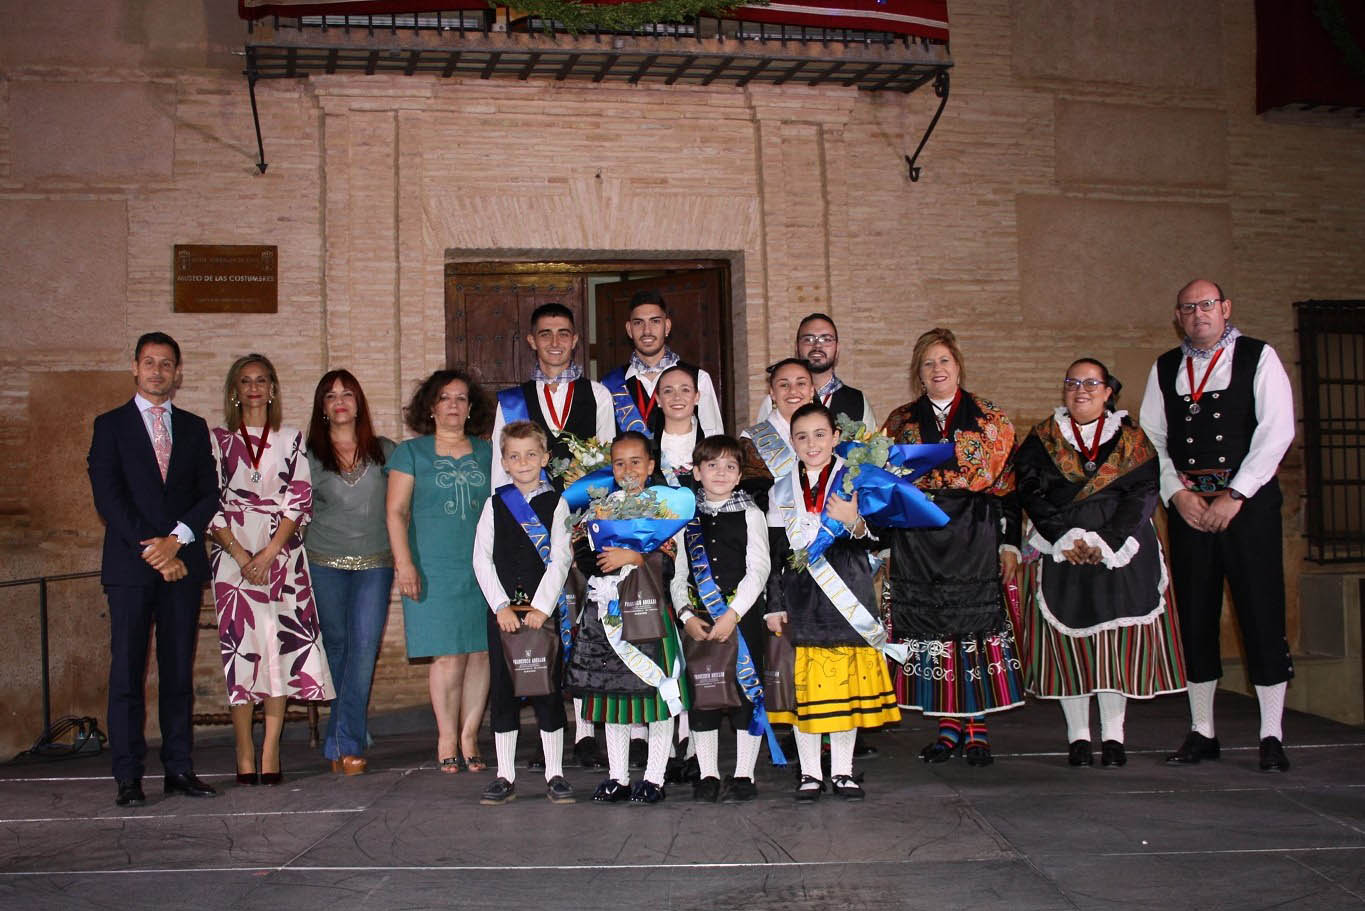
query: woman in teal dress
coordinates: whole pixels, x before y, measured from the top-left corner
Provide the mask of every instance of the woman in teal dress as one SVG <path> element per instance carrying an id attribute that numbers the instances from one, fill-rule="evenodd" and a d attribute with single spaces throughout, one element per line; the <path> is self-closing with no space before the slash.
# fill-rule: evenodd
<path id="1" fill-rule="evenodd" d="M 477 435 L 488 432 L 493 414 L 491 403 L 472 376 L 459 368 L 436 371 L 419 386 L 405 409 L 405 423 L 420 436 L 399 444 L 388 460 L 387 527 L 403 609 L 408 658 L 430 658 L 429 689 L 438 730 L 438 758 L 442 772 L 482 771 L 487 766 L 478 753 L 477 738 L 489 690 L 486 620 L 487 607 L 472 569 L 474 529 L 490 490 L 490 444 Z"/>

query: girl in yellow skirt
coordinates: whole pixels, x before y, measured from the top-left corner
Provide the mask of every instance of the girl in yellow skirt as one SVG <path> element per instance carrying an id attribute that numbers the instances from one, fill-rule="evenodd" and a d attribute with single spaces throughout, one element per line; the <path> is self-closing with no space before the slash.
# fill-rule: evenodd
<path id="1" fill-rule="evenodd" d="M 852 776 L 852 759 L 857 730 L 897 722 L 900 717 L 885 660 L 867 641 L 868 624 L 875 624 L 875 592 L 869 553 L 881 545 L 857 510 L 857 496 L 843 493 L 844 462 L 833 452 L 840 436 L 830 411 L 816 402 L 798 408 L 791 418 L 791 441 L 800 465 L 775 482 L 770 497 L 770 525 L 782 525 L 788 534 L 772 555 L 773 570 L 769 583 L 767 623 L 772 632 L 779 633 L 785 620 L 795 648 L 795 712 L 770 712 L 771 722 L 793 724 L 802 774 L 795 796 L 798 801 L 815 801 L 824 789 L 821 767 L 821 736 L 829 734 L 832 792 L 846 799 L 861 800 L 865 793 Z M 821 527 L 822 520 L 840 523 L 847 529 L 819 558 L 803 564 L 802 558 Z"/>

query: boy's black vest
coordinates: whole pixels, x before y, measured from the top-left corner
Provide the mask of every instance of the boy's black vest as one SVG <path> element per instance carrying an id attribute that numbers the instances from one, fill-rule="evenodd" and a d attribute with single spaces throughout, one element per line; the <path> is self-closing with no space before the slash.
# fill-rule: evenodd
<path id="1" fill-rule="evenodd" d="M 508 598 L 515 600 L 519 591 L 529 600 L 536 592 L 546 568 L 537 550 L 526 533 L 514 518 L 500 496 L 495 492 L 492 497 L 494 543 L 493 548 L 495 569 L 499 580 Z M 560 498 L 558 491 L 550 490 L 532 498 L 529 504 L 548 532 L 552 530 L 554 513 Z"/>

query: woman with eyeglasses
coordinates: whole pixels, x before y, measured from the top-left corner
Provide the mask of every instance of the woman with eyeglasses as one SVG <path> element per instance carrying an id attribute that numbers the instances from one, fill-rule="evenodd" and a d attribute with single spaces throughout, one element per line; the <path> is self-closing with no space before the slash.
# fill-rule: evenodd
<path id="1" fill-rule="evenodd" d="M 1158 458 L 1144 432 L 1116 407 L 1120 384 L 1100 361 L 1084 357 L 1069 366 L 1062 388 L 1062 406 L 1031 430 L 1015 458 L 1018 496 L 1028 518 L 1024 531 L 1027 602 L 1020 637 L 1027 689 L 1038 698 L 1059 700 L 1066 722 L 1071 767 L 1091 766 L 1094 760 L 1090 730 L 1090 699 L 1093 694 L 1099 703 L 1102 766 L 1119 768 L 1125 764 L 1124 727 L 1126 700 L 1185 690 L 1186 682 L 1179 633 L 1165 562 L 1152 518 L 1158 499 Z"/>

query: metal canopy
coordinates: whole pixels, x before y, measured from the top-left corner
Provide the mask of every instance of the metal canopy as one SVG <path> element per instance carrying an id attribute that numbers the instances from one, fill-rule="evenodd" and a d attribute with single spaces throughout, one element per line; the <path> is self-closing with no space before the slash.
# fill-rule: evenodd
<path id="1" fill-rule="evenodd" d="M 727 85 L 742 87 L 751 84 L 827 86 L 909 93 L 931 82 L 940 101 L 939 114 L 947 100 L 947 71 L 952 65 L 945 44 L 880 33 L 704 19 L 682 25 L 649 26 L 633 32 L 570 34 L 543 20 L 521 20 L 497 31 L 488 17 L 464 14 L 429 27 L 406 28 L 374 26 L 373 17 L 306 17 L 250 23 L 244 53 L 260 154 L 259 171 L 266 171 L 254 90 L 257 80 L 341 73 L 390 74 L 447 78 L 573 80 L 608 84 Z"/>

